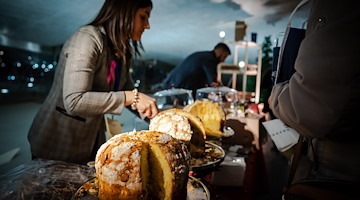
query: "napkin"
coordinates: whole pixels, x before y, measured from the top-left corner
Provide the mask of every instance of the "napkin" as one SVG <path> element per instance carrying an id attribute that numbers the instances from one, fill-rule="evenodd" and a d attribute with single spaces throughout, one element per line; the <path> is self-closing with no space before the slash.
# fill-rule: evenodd
<path id="1" fill-rule="evenodd" d="M 279 119 L 275 119 L 269 121 L 263 122 L 263 124 L 268 133 L 271 137 L 279 151 L 283 152 L 289 149 L 298 142 L 299 134 L 298 132 L 297 132 L 293 129 L 287 126 Z"/>

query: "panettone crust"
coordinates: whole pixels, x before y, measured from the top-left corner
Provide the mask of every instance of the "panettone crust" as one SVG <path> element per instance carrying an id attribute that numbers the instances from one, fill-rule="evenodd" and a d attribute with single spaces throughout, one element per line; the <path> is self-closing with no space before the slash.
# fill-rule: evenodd
<path id="1" fill-rule="evenodd" d="M 204 127 L 200 119 L 192 114 L 183 110 L 177 109 L 170 109 L 161 112 L 151 120 L 149 127 L 150 130 L 158 131 L 166 133 L 184 142 L 188 146 L 190 153 L 192 157 L 202 157 L 205 153 L 205 142 L 206 136 Z"/>
<path id="2" fill-rule="evenodd" d="M 194 128 L 198 129 L 203 136 L 204 139 L 206 139 L 205 128 L 203 123 L 200 118 L 193 114 L 184 110 L 180 109 L 167 109 L 169 110 L 165 110 L 158 114 L 173 113 L 175 113 L 185 117 L 189 120 L 190 123 Z"/>

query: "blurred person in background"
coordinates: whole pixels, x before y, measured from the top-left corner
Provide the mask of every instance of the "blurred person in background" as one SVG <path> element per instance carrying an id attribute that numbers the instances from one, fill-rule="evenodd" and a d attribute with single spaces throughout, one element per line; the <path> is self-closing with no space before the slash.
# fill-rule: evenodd
<path id="1" fill-rule="evenodd" d="M 158 112 L 155 99 L 137 91 L 134 87 L 133 81 L 129 72 L 131 59 L 140 53 L 139 47 L 143 49 L 140 40 L 143 32 L 150 27 L 149 20 L 152 7 L 152 0 L 106 0 L 95 19 L 90 23 L 77 30 L 65 43 L 60 54 L 52 87 L 45 101 L 35 117 L 28 134 L 29 141 L 33 158 L 39 158 L 65 161 L 75 163 L 83 164 L 94 159 L 97 151 L 101 144 L 105 142 L 105 134 L 104 114 L 121 114 L 124 106 L 128 106 L 149 118 L 154 117 Z"/>
<path id="2" fill-rule="evenodd" d="M 202 51 L 193 53 L 187 57 L 169 73 L 163 82 L 163 89 L 176 88 L 180 88 L 192 90 L 194 99 L 196 97 L 195 94 L 197 89 L 208 87 L 214 85 L 218 85 L 217 80 L 217 65 L 225 60 L 231 53 L 229 47 L 224 43 L 218 43 L 212 51 Z"/>

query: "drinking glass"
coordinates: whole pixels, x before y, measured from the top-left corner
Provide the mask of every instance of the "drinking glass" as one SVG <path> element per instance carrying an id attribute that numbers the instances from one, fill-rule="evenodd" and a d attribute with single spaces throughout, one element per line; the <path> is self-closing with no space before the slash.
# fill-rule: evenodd
<path id="1" fill-rule="evenodd" d="M 230 110 L 229 108 L 230 113 L 234 113 L 235 116 L 239 115 L 238 114 L 238 103 L 237 105 L 239 98 L 238 100 L 238 96 L 237 91 L 230 91 L 232 92 L 228 92 L 225 96 L 227 101 L 230 102 Z"/>

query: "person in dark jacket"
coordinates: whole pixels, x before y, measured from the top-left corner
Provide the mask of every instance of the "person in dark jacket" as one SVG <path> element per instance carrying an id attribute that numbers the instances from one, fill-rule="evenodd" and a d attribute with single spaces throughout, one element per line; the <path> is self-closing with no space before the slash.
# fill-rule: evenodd
<path id="1" fill-rule="evenodd" d="M 309 162 L 299 162 L 296 176 L 296 180 L 307 179 L 332 179 L 360 183 L 360 133 L 359 128 L 360 114 L 360 72 L 358 50 L 360 43 L 359 37 L 360 31 L 353 28 L 359 24 L 360 16 L 358 9 L 358 4 L 351 1 L 326 1 L 314 0 L 307 24 L 306 38 L 302 41 L 294 66 L 296 71 L 288 81 L 274 85 L 269 101 L 270 107 L 276 117 L 305 137 L 310 139 L 307 157 Z"/>
<path id="2" fill-rule="evenodd" d="M 224 43 L 218 43 L 212 51 L 205 51 L 197 52 L 193 53 L 187 57 L 169 73 L 163 83 L 163 88 L 166 89 L 172 88 L 172 87 L 192 90 L 194 96 L 197 89 L 212 85 L 217 82 L 216 78 L 217 74 L 217 65 L 225 60 L 231 53 L 229 47 Z"/>

